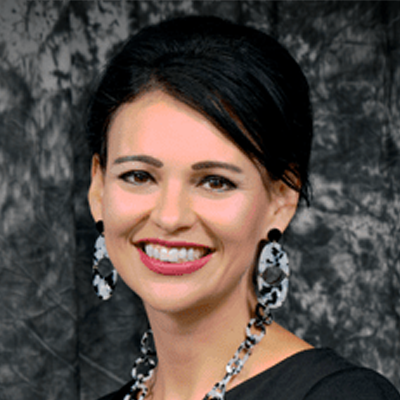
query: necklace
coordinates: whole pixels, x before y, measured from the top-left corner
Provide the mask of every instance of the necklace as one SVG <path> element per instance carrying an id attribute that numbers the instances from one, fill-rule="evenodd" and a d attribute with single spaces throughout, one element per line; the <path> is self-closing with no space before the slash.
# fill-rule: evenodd
<path id="1" fill-rule="evenodd" d="M 245 340 L 241 343 L 233 356 L 226 365 L 226 372 L 224 377 L 218 382 L 214 386 L 206 395 L 203 400 L 221 400 L 225 399 L 226 387 L 233 377 L 239 374 L 250 355 L 255 345 L 259 343 L 266 333 L 266 326 L 272 324 L 272 317 L 269 308 L 262 304 L 258 303 L 256 310 L 256 317 L 251 319 L 246 328 L 246 335 Z M 149 329 L 143 336 L 141 342 L 141 356 L 135 360 L 131 375 L 134 381 L 123 400 L 135 400 L 138 394 L 137 400 L 144 400 L 148 394 L 149 390 L 147 383 L 153 375 L 157 363 L 154 345 L 152 342 L 152 331 Z M 258 334 L 252 332 L 258 330 Z"/>

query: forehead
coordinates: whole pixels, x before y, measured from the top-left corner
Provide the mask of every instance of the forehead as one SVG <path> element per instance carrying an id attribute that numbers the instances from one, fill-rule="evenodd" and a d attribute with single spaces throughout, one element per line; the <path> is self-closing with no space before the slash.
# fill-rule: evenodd
<path id="1" fill-rule="evenodd" d="M 254 165 L 247 155 L 222 133 L 205 117 L 188 106 L 162 92 L 158 91 L 144 94 L 134 101 L 123 105 L 116 113 L 110 125 L 108 136 L 108 153 L 110 158 L 128 155 L 133 152 L 145 152 L 161 158 L 179 154 L 180 159 L 185 158 L 189 159 L 200 158 L 224 159 L 228 161 Z"/>

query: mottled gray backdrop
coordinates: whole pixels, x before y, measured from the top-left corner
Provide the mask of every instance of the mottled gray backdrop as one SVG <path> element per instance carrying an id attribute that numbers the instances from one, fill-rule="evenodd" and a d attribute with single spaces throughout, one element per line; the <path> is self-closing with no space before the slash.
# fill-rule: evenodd
<path id="1" fill-rule="evenodd" d="M 400 71 L 400 2 L 336 1 L 119 1 L 43 1 L 1 0 L 0 5 L 0 394 L 0 399 L 59 400 L 93 400 L 127 381 L 145 320 L 142 307 L 135 296 L 120 282 L 114 298 L 104 304 L 97 300 L 90 286 L 91 254 L 95 233 L 86 200 L 89 177 L 89 157 L 84 138 L 83 112 L 90 90 L 90 83 L 106 59 L 127 36 L 141 27 L 172 16 L 192 14 L 213 14 L 251 25 L 271 33 L 287 46 L 303 67 L 312 87 L 315 119 L 315 135 L 312 179 L 314 186 L 314 200 L 311 209 L 302 208 L 286 236 L 285 244 L 290 256 L 293 273 L 290 298 L 282 311 L 277 314 L 278 321 L 316 346 L 329 346 L 354 361 L 376 369 L 385 375 L 400 389 L 400 159 L 399 77 Z"/>

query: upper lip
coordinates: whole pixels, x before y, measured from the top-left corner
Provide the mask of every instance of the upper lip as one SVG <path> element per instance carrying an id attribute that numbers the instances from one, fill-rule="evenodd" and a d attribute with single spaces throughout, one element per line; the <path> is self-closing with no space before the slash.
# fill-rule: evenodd
<path id="1" fill-rule="evenodd" d="M 189 242 L 183 241 L 167 241 L 162 239 L 156 238 L 145 238 L 137 241 L 136 244 L 138 245 L 151 244 L 155 244 L 160 245 L 166 247 L 181 247 L 202 248 L 206 248 L 210 250 L 212 249 L 208 246 L 196 243 Z"/>

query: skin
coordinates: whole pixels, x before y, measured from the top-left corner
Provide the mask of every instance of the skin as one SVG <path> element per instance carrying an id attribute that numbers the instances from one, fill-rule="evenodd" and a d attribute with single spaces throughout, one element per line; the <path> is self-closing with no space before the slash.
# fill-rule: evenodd
<path id="1" fill-rule="evenodd" d="M 89 201 L 94 220 L 104 220 L 106 245 L 111 259 L 120 276 L 143 300 L 154 334 L 159 361 L 152 389 L 154 399 L 201 399 L 223 375 L 226 364 L 244 338 L 244 329 L 253 314 L 256 300 L 251 280 L 257 245 L 270 229 L 277 228 L 284 232 L 295 212 L 299 195 L 281 182 L 272 182 L 253 162 L 202 115 L 162 92 L 157 91 L 144 94 L 133 102 L 123 105 L 115 115 L 108 132 L 108 160 L 105 170 L 101 169 L 97 155 L 93 158 L 92 181 L 89 193 Z M 195 243 L 212 249 L 213 254 L 210 261 L 198 271 L 180 276 L 167 276 L 150 271 L 140 260 L 137 243 L 145 238 Z M 257 346 L 242 372 L 230 383 L 232 387 L 266 369 L 287 357 L 310 346 L 274 323 L 268 329 L 267 337 Z"/>

